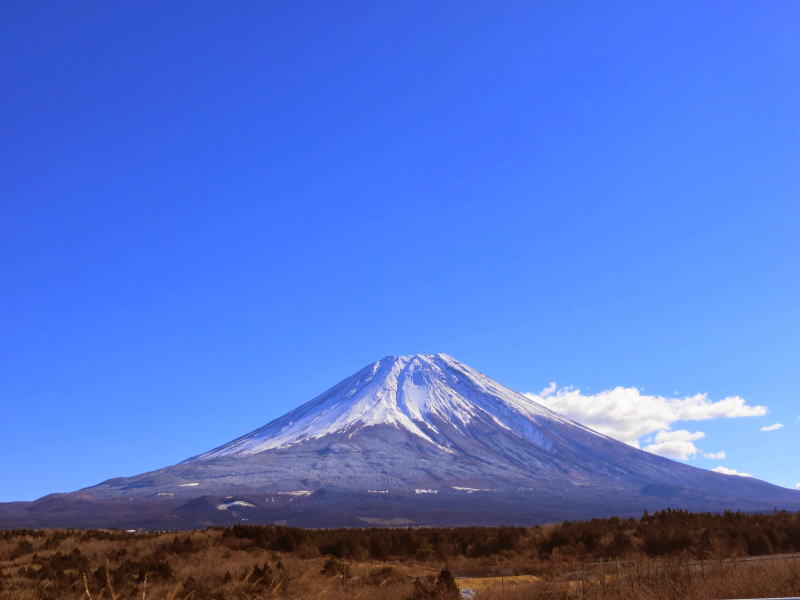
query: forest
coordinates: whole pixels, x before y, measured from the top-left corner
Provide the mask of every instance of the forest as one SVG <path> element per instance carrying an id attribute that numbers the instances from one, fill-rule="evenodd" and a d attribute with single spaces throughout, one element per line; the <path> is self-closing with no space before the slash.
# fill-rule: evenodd
<path id="1" fill-rule="evenodd" d="M 705 598 L 787 596 L 800 594 L 800 513 L 747 514 L 738 512 L 716 514 L 666 510 L 632 519 L 614 518 L 552 524 L 534 527 L 382 528 L 312 530 L 273 525 L 243 525 L 186 532 L 129 532 L 114 530 L 0 530 L 0 600 L 121 599 L 210 600 L 276 598 L 379 598 L 387 600 L 428 600 L 464 598 L 576 598 Z"/>

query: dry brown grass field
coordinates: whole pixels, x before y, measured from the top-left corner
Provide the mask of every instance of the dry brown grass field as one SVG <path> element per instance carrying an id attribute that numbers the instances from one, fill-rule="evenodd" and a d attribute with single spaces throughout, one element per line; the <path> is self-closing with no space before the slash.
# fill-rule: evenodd
<path id="1" fill-rule="evenodd" d="M 0 531 L 0 600 L 204 600 L 311 599 L 454 600 L 462 595 L 480 600 L 698 599 L 800 596 L 800 514 L 780 513 L 769 515 L 694 515 L 680 511 L 667 511 L 637 519 L 610 519 L 527 528 L 304 530 L 271 526 L 252 526 L 184 532 L 141 532 L 62 530 Z"/>

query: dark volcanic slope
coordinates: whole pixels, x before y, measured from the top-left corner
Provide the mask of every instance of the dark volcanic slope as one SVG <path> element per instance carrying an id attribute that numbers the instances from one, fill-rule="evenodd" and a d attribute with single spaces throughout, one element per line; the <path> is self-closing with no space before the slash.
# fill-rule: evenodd
<path id="1" fill-rule="evenodd" d="M 520 524 L 618 514 L 637 514 L 646 508 L 681 507 L 696 510 L 800 508 L 800 493 L 753 479 L 712 473 L 646 453 L 592 431 L 541 406 L 444 354 L 386 358 L 365 368 L 294 411 L 230 443 L 173 466 L 133 477 L 114 479 L 76 493 L 52 495 L 30 504 L 0 505 L 0 526 L 48 526 L 189 527 L 240 522 L 281 522 L 311 526 L 430 524 Z"/>

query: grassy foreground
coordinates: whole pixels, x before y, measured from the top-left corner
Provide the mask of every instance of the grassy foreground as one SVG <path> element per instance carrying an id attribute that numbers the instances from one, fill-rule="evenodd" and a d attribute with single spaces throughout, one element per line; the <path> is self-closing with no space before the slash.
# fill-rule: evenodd
<path id="1" fill-rule="evenodd" d="M 136 533 L 116 531 L 30 530 L 0 531 L 0 600 L 84 599 L 89 600 L 203 600 L 310 599 L 456 600 L 462 593 L 477 600 L 538 598 L 558 600 L 619 599 L 701 599 L 800 596 L 800 528 L 800 514 L 778 512 L 768 515 L 721 514 L 692 514 L 681 511 L 666 511 L 636 519 L 609 519 L 526 528 L 306 530 L 275 526 L 241 526 L 189 532 Z"/>

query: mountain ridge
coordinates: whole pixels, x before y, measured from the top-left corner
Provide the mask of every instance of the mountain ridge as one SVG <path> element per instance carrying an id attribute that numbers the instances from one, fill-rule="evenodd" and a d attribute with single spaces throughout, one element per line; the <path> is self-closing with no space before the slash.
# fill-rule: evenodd
<path id="1" fill-rule="evenodd" d="M 431 435 L 439 432 L 426 418 L 431 413 L 445 419 L 455 417 L 463 426 L 480 410 L 498 424 L 510 430 L 510 426 L 499 421 L 497 414 L 498 404 L 491 411 L 467 399 L 461 394 L 448 394 L 448 388 L 431 375 L 445 374 L 443 368 L 458 371 L 473 385 L 494 392 L 511 411 L 530 417 L 537 415 L 582 426 L 536 403 L 525 396 L 495 382 L 483 374 L 444 353 L 389 356 L 367 366 L 301 406 L 257 429 L 228 443 L 184 461 L 189 462 L 233 454 L 253 454 L 275 448 L 287 447 L 293 444 L 339 432 L 351 427 L 385 424 L 398 426 L 437 446 Z"/>
<path id="2" fill-rule="evenodd" d="M 389 356 L 364 367 L 301 406 L 232 441 L 168 467 L 130 477 L 115 478 L 70 494 L 49 495 L 28 505 L 0 508 L 0 527 L 9 522 L 47 526 L 193 527 L 241 522 L 277 522 L 313 526 L 357 526 L 402 520 L 410 525 L 531 524 L 552 520 L 635 514 L 667 507 L 707 511 L 733 509 L 757 511 L 800 507 L 800 493 L 757 480 L 719 474 L 657 456 L 605 436 L 548 409 L 446 354 Z"/>

